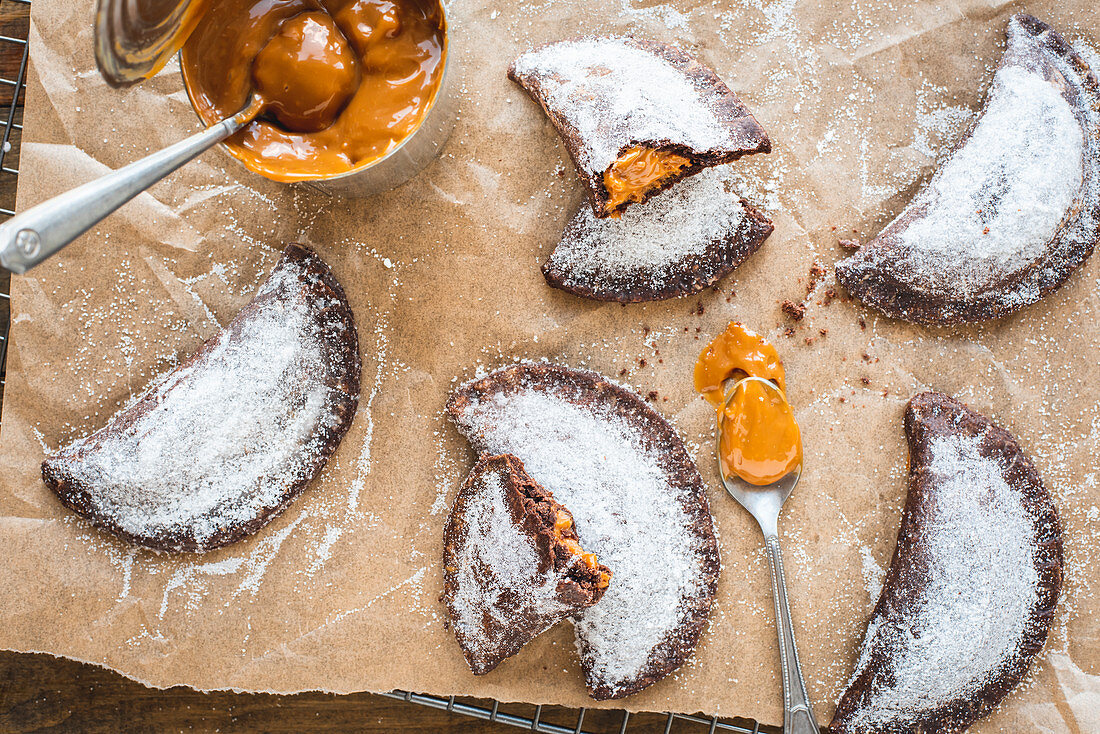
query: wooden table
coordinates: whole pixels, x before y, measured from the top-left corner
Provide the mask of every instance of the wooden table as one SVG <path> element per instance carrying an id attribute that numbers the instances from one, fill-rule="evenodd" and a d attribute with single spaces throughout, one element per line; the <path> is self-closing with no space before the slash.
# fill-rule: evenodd
<path id="1" fill-rule="evenodd" d="M 0 0 L 0 36 L 23 39 L 27 37 L 29 22 L 29 5 L 8 0 Z M 23 57 L 23 47 L 19 44 L 0 41 L 0 78 L 17 80 Z M 0 172 L 0 208 L 14 210 L 16 195 L 16 175 Z M 7 121 L 7 114 L 12 102 L 12 96 L 17 90 L 14 86 L 0 84 L 0 130 Z M 12 150 L 3 156 L 3 167 L 18 169 L 18 148 L 22 130 L 15 129 L 11 140 Z M 9 319 L 9 302 L 4 296 L 0 301 L 0 337 L 5 336 Z M 7 294 L 9 290 L 9 274 L 0 267 L 0 294 Z M 22 123 L 22 93 L 15 109 L 17 125 Z M 0 400 L 3 394 L 3 384 L 0 382 Z"/>

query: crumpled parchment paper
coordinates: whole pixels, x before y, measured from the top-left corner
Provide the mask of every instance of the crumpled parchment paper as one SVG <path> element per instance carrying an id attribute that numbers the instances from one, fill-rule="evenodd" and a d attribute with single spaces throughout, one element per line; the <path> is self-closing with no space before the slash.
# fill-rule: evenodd
<path id="1" fill-rule="evenodd" d="M 254 177 L 217 149 L 169 177 L 30 275 L 13 279 L 13 325 L 0 437 L 0 548 L 7 567 L 0 605 L 0 647 L 90 660 L 151 684 L 286 692 L 401 689 L 588 706 L 567 623 L 544 635 L 488 676 L 473 678 L 442 621 L 441 524 L 472 455 L 440 411 L 455 381 L 517 358 L 543 358 L 596 369 L 646 393 L 689 442 L 710 485 L 724 567 L 712 622 L 692 662 L 645 693 L 605 706 L 741 715 L 778 723 L 782 714 L 767 565 L 753 520 L 721 492 L 712 463 L 712 409 L 691 390 L 691 368 L 698 351 L 733 318 L 772 337 L 783 355 L 806 446 L 806 472 L 781 521 L 794 619 L 811 696 L 824 724 L 848 675 L 895 538 L 905 489 L 906 456 L 901 421 L 905 401 L 920 389 L 942 389 L 992 416 L 1017 435 L 1056 497 L 1066 529 L 1067 585 L 1049 645 L 1023 685 L 973 731 L 1086 732 L 1100 727 L 1100 564 L 1093 563 L 1100 536 L 1096 457 L 1100 450 L 1100 302 L 1096 256 L 1048 299 L 1008 319 L 975 328 L 929 329 L 885 320 L 831 293 L 838 238 L 867 239 L 900 209 L 974 118 L 998 60 L 1009 14 L 1026 9 L 1077 41 L 1100 42 L 1100 19 L 1090 2 L 890 2 L 796 3 L 792 0 L 460 2 L 453 5 L 453 51 L 463 78 L 458 127 L 440 159 L 409 184 L 373 199 L 343 200 Z M 297 240 L 317 249 L 344 283 L 357 317 L 364 359 L 362 400 L 354 426 L 322 476 L 285 514 L 251 539 L 206 556 L 157 556 L 100 533 L 65 510 L 39 480 L 45 453 L 101 425 L 121 404 L 228 322 L 271 268 L 284 242 Z M 587 302 L 546 287 L 538 269 L 583 194 L 562 146 L 542 113 L 504 74 L 514 56 L 539 42 L 597 32 L 629 32 L 678 44 L 700 55 L 740 94 L 772 136 L 775 151 L 736 163 L 740 193 L 773 217 L 777 230 L 758 253 L 715 291 L 683 300 L 627 307 Z M 22 209 L 198 130 L 174 63 L 153 80 L 125 91 L 107 88 L 94 67 L 91 34 L 92 0 L 35 0 L 19 201 Z M 808 304 L 804 320 L 788 323 L 779 307 L 787 299 Z M 809 275 L 815 261 L 830 271 L 819 283 Z"/>

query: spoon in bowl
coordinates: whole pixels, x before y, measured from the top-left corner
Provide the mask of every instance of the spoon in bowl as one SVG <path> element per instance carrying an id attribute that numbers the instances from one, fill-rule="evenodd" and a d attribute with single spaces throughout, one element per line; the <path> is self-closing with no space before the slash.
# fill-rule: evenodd
<path id="1" fill-rule="evenodd" d="M 0 224 L 0 266 L 20 275 L 51 256 L 143 191 L 211 147 L 231 137 L 267 110 L 289 127 L 299 120 L 305 133 L 315 131 L 318 119 L 330 123 L 344 107 L 358 86 L 359 70 L 349 46 L 336 26 L 311 16 L 275 35 L 261 51 L 252 70 L 254 90 L 243 109 L 192 136 L 126 166 L 41 203 Z"/>
<path id="2" fill-rule="evenodd" d="M 722 457 L 729 446 L 725 418 L 727 409 L 735 399 L 743 400 L 749 397 L 748 390 L 755 389 L 757 398 L 789 411 L 785 395 L 772 381 L 750 376 L 737 381 L 728 392 L 718 419 L 718 443 L 719 473 L 727 493 L 741 504 L 757 521 L 763 534 L 770 568 L 780 650 L 781 670 L 784 698 L 783 734 L 820 734 L 809 700 L 797 653 L 787 596 L 778 532 L 778 521 L 782 506 L 797 485 L 802 470 L 801 453 L 801 439 L 796 430 L 794 437 L 798 445 L 797 464 L 779 478 L 769 477 L 769 483 L 759 484 L 747 481 L 726 466 Z"/>

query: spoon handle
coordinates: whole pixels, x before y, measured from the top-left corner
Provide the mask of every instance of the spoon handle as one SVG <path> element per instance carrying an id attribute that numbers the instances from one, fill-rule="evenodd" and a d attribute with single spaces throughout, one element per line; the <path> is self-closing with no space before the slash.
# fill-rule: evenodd
<path id="1" fill-rule="evenodd" d="M 242 112 L 213 125 L 203 131 L 144 158 L 28 209 L 0 225 L 0 265 L 15 273 L 22 274 L 55 253 L 147 188 L 206 150 L 237 132 L 252 118 Z"/>
<path id="2" fill-rule="evenodd" d="M 773 595 L 780 648 L 784 699 L 784 734 L 820 734 L 809 700 L 798 656 L 787 597 L 781 550 L 777 535 L 765 533 L 765 544 L 771 570 Z"/>

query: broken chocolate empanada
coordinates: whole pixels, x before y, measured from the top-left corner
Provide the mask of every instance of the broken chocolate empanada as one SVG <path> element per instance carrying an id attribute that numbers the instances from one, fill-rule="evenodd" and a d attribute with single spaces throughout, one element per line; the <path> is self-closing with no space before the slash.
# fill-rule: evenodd
<path id="1" fill-rule="evenodd" d="M 915 396 L 908 405 L 904 423 L 910 451 L 909 489 L 895 551 L 879 599 L 870 618 L 854 675 L 842 697 L 829 729 L 835 734 L 956 734 L 992 710 L 1020 681 L 1047 638 L 1061 587 L 1063 556 L 1060 522 L 1051 498 L 1033 466 L 1012 435 L 949 396 L 931 392 Z"/>
<path id="2" fill-rule="evenodd" d="M 604 598 L 575 617 L 575 629 L 582 665 L 590 694 L 597 699 L 620 698 L 639 691 L 667 676 L 691 657 L 710 615 L 720 568 L 717 544 L 702 478 L 682 442 L 670 425 L 638 396 L 592 372 L 539 363 L 521 363 L 501 369 L 457 389 L 448 403 L 447 412 L 480 454 L 510 453 L 520 458 L 528 472 L 576 516 L 576 531 L 585 550 L 595 553 L 615 574 Z"/>
<path id="3" fill-rule="evenodd" d="M 736 95 L 707 67 L 684 52 L 662 43 L 619 37 L 591 37 L 548 44 L 518 57 L 507 73 L 541 105 L 559 132 L 586 188 L 593 212 L 597 217 L 618 216 L 630 204 L 640 202 L 685 177 L 713 165 L 730 162 L 746 154 L 771 151 L 769 137 Z"/>
<path id="4" fill-rule="evenodd" d="M 520 459 L 507 454 L 480 459 L 465 481 L 453 505 L 444 534 L 444 601 L 452 628 L 470 668 L 477 675 L 488 673 L 542 632 L 600 601 L 611 579 L 611 571 L 598 563 L 596 555 L 582 550 L 575 531 L 573 516 L 526 472 Z"/>
<path id="5" fill-rule="evenodd" d="M 1092 252 L 1100 235 L 1100 84 L 1080 56 L 1050 27 L 1028 15 L 1014 15 L 1008 26 L 1008 43 L 980 119 L 912 203 L 874 239 L 836 266 L 837 278 L 854 296 L 888 316 L 925 324 L 948 324 L 997 318 L 1034 302 L 1063 283 Z"/>
<path id="6" fill-rule="evenodd" d="M 580 207 L 564 231 L 561 241 L 541 269 L 550 285 L 580 296 L 602 301 L 633 302 L 660 300 L 693 294 L 717 283 L 757 250 L 774 229 L 769 219 L 729 189 L 727 167 L 714 167 L 676 184 L 669 190 L 627 210 L 620 218 L 596 218 L 587 204 Z"/>

